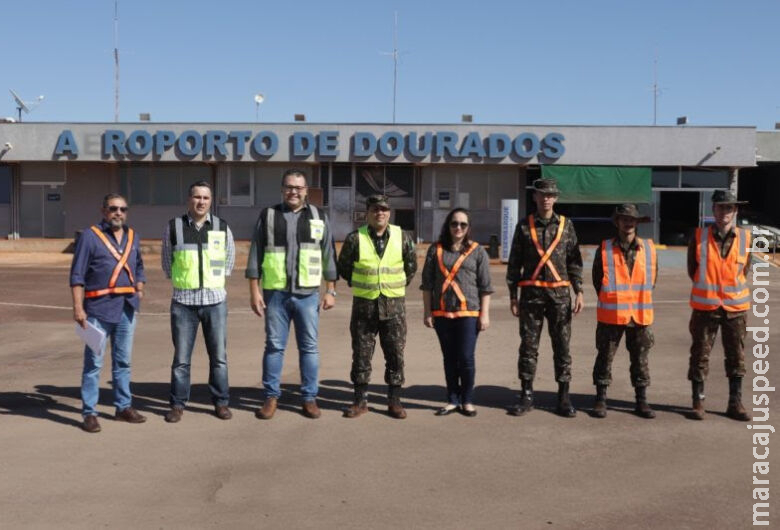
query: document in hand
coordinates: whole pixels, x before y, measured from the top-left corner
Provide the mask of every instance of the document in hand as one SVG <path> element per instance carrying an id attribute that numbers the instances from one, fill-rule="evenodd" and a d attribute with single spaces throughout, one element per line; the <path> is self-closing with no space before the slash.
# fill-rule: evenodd
<path id="1" fill-rule="evenodd" d="M 75 327 L 77 336 L 90 348 L 95 356 L 99 357 L 103 355 L 106 342 L 106 333 L 101 329 L 87 320 L 85 328 L 82 328 L 77 322 Z"/>

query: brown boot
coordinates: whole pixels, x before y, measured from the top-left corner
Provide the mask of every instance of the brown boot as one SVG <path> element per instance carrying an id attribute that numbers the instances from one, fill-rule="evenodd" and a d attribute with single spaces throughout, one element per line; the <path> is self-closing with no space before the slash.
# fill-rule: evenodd
<path id="1" fill-rule="evenodd" d="M 693 404 L 691 418 L 697 420 L 703 420 L 706 414 L 704 406 L 704 383 L 702 382 L 692 381 L 693 399 Z"/>
<path id="2" fill-rule="evenodd" d="M 646 394 L 646 387 L 636 387 L 635 391 L 636 397 L 636 402 L 635 413 L 640 417 L 648 419 L 652 419 L 656 417 L 655 413 L 649 405 L 647 401 Z"/>
<path id="3" fill-rule="evenodd" d="M 742 381 L 742 377 L 734 377 L 729 380 L 730 394 L 728 406 L 726 413 L 728 417 L 738 421 L 742 421 L 746 422 L 752 420 L 752 416 L 746 411 L 741 401 L 742 394 L 741 389 Z"/>
<path id="4" fill-rule="evenodd" d="M 130 423 L 143 423 L 146 421 L 146 417 L 139 414 L 136 410 L 131 407 L 129 407 L 120 411 L 116 412 L 115 419 L 119 421 L 124 421 Z"/>
<path id="5" fill-rule="evenodd" d="M 262 419 L 267 420 L 271 419 L 276 411 L 277 407 L 277 398 L 269 397 L 264 402 L 261 408 L 256 411 L 255 415 L 258 419 Z"/>
<path id="6" fill-rule="evenodd" d="M 305 417 L 312 419 L 316 419 L 321 416 L 321 412 L 315 400 L 307 400 L 303 402 L 302 408 L 302 412 Z"/>
<path id="7" fill-rule="evenodd" d="M 572 418 L 576 416 L 576 411 L 571 403 L 569 392 L 569 382 L 559 382 L 558 399 L 558 403 L 556 409 L 556 414 L 563 417 Z"/>
<path id="8" fill-rule="evenodd" d="M 92 433 L 97 433 L 101 431 L 101 427 L 99 423 L 96 415 L 86 415 L 83 420 L 82 428 L 85 432 Z"/>
<path id="9" fill-rule="evenodd" d="M 184 411 L 183 407 L 173 406 L 165 416 L 164 418 L 166 422 L 171 423 L 176 423 L 180 421 L 182 417 Z"/>
<path id="10" fill-rule="evenodd" d="M 597 385 L 597 393 L 595 398 L 594 405 L 592 412 L 592 416 L 596 418 L 605 418 L 607 414 L 606 396 L 607 386 L 605 385 Z"/>
<path id="11" fill-rule="evenodd" d="M 360 401 L 362 402 L 357 402 L 344 409 L 343 417 L 347 418 L 355 418 L 360 416 L 368 411 L 367 401 Z"/>
<path id="12" fill-rule="evenodd" d="M 232 413 L 227 405 L 215 405 L 215 414 L 219 419 L 226 420 L 230 420 L 232 417 Z"/>
<path id="13" fill-rule="evenodd" d="M 401 385 L 390 385 L 388 388 L 388 414 L 395 419 L 403 419 L 407 417 L 407 414 L 400 401 L 401 389 Z"/>

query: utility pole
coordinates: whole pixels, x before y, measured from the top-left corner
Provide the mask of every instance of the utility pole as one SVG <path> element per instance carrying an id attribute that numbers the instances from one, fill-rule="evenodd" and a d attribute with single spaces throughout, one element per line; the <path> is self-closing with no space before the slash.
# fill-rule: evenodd
<path id="1" fill-rule="evenodd" d="M 119 60 L 118 37 L 118 0 L 115 0 L 114 27 L 114 51 L 115 73 L 114 121 L 119 122 L 119 109 L 120 87 L 120 71 Z"/>

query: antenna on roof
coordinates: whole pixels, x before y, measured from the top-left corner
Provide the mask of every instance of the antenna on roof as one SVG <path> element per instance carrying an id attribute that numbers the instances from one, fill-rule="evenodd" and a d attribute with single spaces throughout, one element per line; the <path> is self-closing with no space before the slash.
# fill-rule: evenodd
<path id="1" fill-rule="evenodd" d="M 114 27 L 114 39 L 115 83 L 115 90 L 114 121 L 119 122 L 119 91 L 120 83 L 119 85 L 120 75 L 119 59 L 118 38 L 118 0 L 115 0 Z"/>
<path id="2" fill-rule="evenodd" d="M 39 96 L 35 100 L 31 102 L 27 102 L 23 101 L 19 95 L 13 90 L 9 89 L 10 92 L 17 106 L 18 116 L 18 121 L 21 122 L 22 120 L 21 116 L 23 111 L 27 114 L 33 110 L 41 103 L 44 98 L 43 94 Z"/>
<path id="3" fill-rule="evenodd" d="M 394 68 L 393 75 L 393 104 L 392 123 L 396 123 L 396 106 L 397 84 L 397 69 L 399 54 L 397 43 L 398 11 L 395 11 L 394 16 L 393 48 L 393 52 L 380 52 L 384 55 L 392 56 Z"/>

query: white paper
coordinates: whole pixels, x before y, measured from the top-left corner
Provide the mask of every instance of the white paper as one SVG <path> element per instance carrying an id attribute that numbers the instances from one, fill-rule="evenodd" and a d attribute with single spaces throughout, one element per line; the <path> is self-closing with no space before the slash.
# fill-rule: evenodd
<path id="1" fill-rule="evenodd" d="M 106 340 L 106 333 L 101 329 L 90 322 L 86 320 L 86 327 L 82 328 L 77 322 L 75 326 L 77 336 L 90 348 L 95 355 L 99 357 L 102 356 L 105 348 Z"/>

